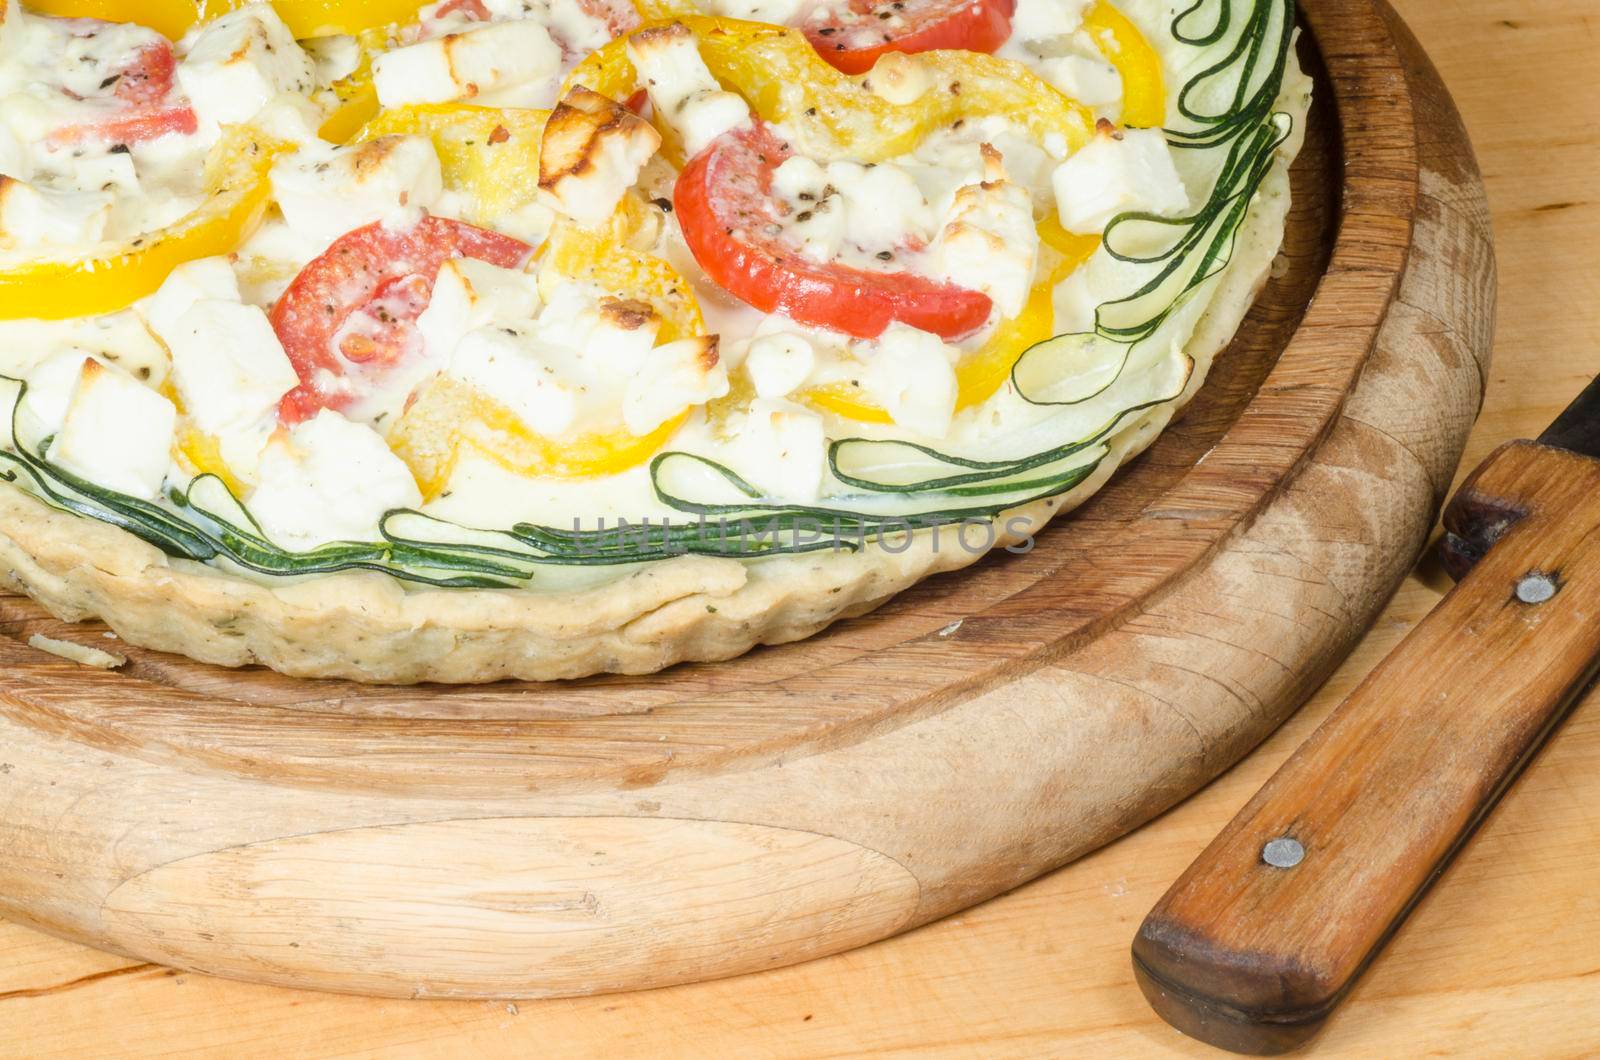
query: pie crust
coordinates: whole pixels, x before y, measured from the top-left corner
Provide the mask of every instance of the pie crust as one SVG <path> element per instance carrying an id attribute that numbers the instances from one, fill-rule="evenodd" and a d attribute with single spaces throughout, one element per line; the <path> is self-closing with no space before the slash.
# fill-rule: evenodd
<path id="1" fill-rule="evenodd" d="M 956 526 L 914 535 L 907 546 L 785 555 L 754 562 L 690 555 L 649 564 L 602 586 L 573 591 L 413 588 L 378 572 L 352 572 L 265 583 L 189 561 L 172 558 L 124 530 L 49 507 L 12 484 L 0 487 L 0 578 L 63 620 L 102 619 L 126 642 L 229 667 L 261 664 L 289 675 L 382 683 L 572 679 L 601 672 L 644 674 L 684 661 L 724 661 L 759 645 L 800 640 L 843 618 L 864 614 L 929 575 L 962 568 L 984 553 L 962 545 Z M 1239 234 L 1236 251 L 1186 349 L 1196 365 L 1184 393 L 1119 430 L 1094 474 L 1069 492 L 999 516 L 992 548 L 1016 544 L 1024 527 L 1034 530 L 1086 500 L 1123 464 L 1143 451 L 1201 386 L 1214 358 L 1227 345 L 1267 277 L 1281 240 L 1289 202 L 1288 166 L 1298 135 L 1281 149 Z M 1302 100 L 1286 97 L 1281 104 L 1300 126 L 1306 116 Z"/>

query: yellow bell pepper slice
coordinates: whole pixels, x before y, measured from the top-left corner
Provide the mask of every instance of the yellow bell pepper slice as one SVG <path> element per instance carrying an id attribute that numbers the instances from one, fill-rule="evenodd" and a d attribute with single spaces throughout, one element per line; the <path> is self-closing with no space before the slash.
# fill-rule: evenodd
<path id="1" fill-rule="evenodd" d="M 1137 27 L 1111 3 L 1100 0 L 1085 13 L 1083 23 L 1101 54 L 1119 71 L 1124 89 L 1122 122 L 1131 127 L 1160 127 L 1166 120 L 1166 101 L 1163 70 L 1160 56 Z M 691 20 L 701 16 L 702 7 L 682 0 L 635 0 L 642 18 L 660 22 L 678 19 L 695 28 Z M 626 74 L 614 57 L 593 62 L 594 68 L 606 67 L 609 77 L 620 78 Z M 921 55 L 937 69 L 950 63 L 943 56 L 970 54 L 959 52 L 933 53 Z M 743 83 L 722 73 L 702 46 L 702 52 L 714 74 L 725 80 L 733 80 L 743 92 Z M 859 82 L 870 79 L 870 74 L 852 80 Z M 757 104 L 764 117 L 771 117 Z"/>
<path id="2" fill-rule="evenodd" d="M 442 376 L 426 386 L 390 433 L 389 444 L 413 472 L 425 499 L 434 499 L 447 485 L 464 451 L 476 452 L 517 476 L 574 479 L 616 474 L 645 462 L 661 448 L 687 417 L 688 409 L 644 436 L 633 436 L 619 422 L 568 438 L 546 437 L 528 430 L 514 412 L 481 391 Z M 540 286 L 568 281 L 591 283 L 610 294 L 649 303 L 663 319 L 658 341 L 705 335 L 705 325 L 689 282 L 666 261 L 624 247 L 622 239 L 638 222 L 638 209 L 626 201 L 605 231 L 592 233 L 568 224 L 558 224 L 544 246 L 539 263 Z"/>
<path id="3" fill-rule="evenodd" d="M 232 473 L 222 456 L 219 438 L 202 431 L 191 422 L 181 421 L 183 424 L 174 442 L 174 460 L 192 475 L 215 474 L 236 496 L 243 496 L 244 484 Z M 170 376 L 158 391 L 173 404 L 181 418 L 187 415 L 185 405 Z"/>
<path id="4" fill-rule="evenodd" d="M 56 16 L 93 18 L 113 22 L 131 22 L 146 25 L 174 41 L 194 26 L 246 6 L 250 0 L 28 0 L 26 6 L 39 13 Z M 274 0 L 273 6 L 297 39 L 336 34 L 355 34 L 364 30 L 413 18 L 420 5 L 414 0 Z"/>
<path id="5" fill-rule="evenodd" d="M 186 261 L 233 252 L 256 229 L 269 203 L 268 169 L 283 145 L 267 140 L 247 125 L 230 128 L 207 159 L 205 177 L 206 199 L 199 207 L 173 224 L 125 243 L 107 244 L 82 257 L 31 259 L 12 265 L 0 260 L 0 319 L 71 319 L 119 310 L 158 289 L 172 270 Z"/>
<path id="6" fill-rule="evenodd" d="M 413 472 L 425 501 L 434 500 L 445 490 L 464 452 L 474 452 L 519 477 L 575 479 L 613 475 L 642 463 L 658 452 L 687 415 L 677 416 L 649 434 L 636 437 L 619 426 L 565 438 L 548 437 L 531 432 L 513 411 L 475 388 L 442 375 L 424 388 L 388 438 L 391 448 Z"/>
<path id="7" fill-rule="evenodd" d="M 1062 226 L 1056 213 L 1052 212 L 1036 225 L 1041 244 L 1052 249 L 1071 265 L 1056 282 L 1084 263 L 1102 243 L 1102 237 L 1097 234 L 1085 235 L 1068 232 Z"/>
<path id="8" fill-rule="evenodd" d="M 1052 217 L 1039 225 L 1042 245 L 1039 272 L 1041 279 L 1035 284 L 1020 315 L 1001 322 L 983 346 L 963 359 L 956 367 L 957 391 L 956 411 L 976 406 L 988 400 L 1006 383 L 1016 362 L 1029 347 L 1054 336 L 1053 292 L 1059 282 L 1084 263 L 1100 244 L 1099 237 L 1075 236 L 1062 230 Z M 888 412 L 868 398 L 860 388 L 844 381 L 813 388 L 801 396 L 806 403 L 819 410 L 861 422 L 893 423 Z"/>
<path id="9" fill-rule="evenodd" d="M 26 0 L 25 7 L 38 14 L 74 18 L 89 18 L 112 22 L 131 22 L 146 26 L 173 40 L 179 38 L 199 19 L 203 0 L 75 0 Z M 235 6 L 223 0 L 216 5 L 216 13 L 221 14 Z"/>
<path id="10" fill-rule="evenodd" d="M 1084 13 L 1082 27 L 1089 32 L 1101 54 L 1119 70 L 1124 84 L 1124 123 L 1136 127 L 1155 127 L 1164 123 L 1166 110 L 1162 67 L 1159 55 L 1135 25 L 1110 2 L 1099 0 Z M 642 19 L 662 22 L 704 15 L 708 12 L 703 4 L 678 0 L 634 0 Z"/>
<path id="11" fill-rule="evenodd" d="M 368 74 L 367 79 L 356 83 L 341 82 L 333 87 L 336 102 L 332 110 L 318 130 L 318 136 L 335 144 L 346 144 L 365 126 L 379 115 L 381 109 L 375 89 Z"/>
<path id="12" fill-rule="evenodd" d="M 706 6 L 695 3 L 686 3 L 681 0 L 634 0 L 634 5 L 642 20 L 651 21 L 669 21 L 687 16 L 705 15 L 709 11 Z"/>
<path id="13" fill-rule="evenodd" d="M 364 31 L 414 19 L 420 5 L 413 0 L 273 0 L 273 5 L 297 39 L 338 34 L 359 34 Z M 203 0 L 205 18 L 215 17 L 214 7 L 218 0 Z M 251 0 L 221 0 L 230 7 L 243 6 Z"/>
<path id="14" fill-rule="evenodd" d="M 186 422 L 187 411 L 185 404 L 170 375 L 159 388 L 159 393 L 173 404 L 180 418 L 181 427 L 173 443 L 173 454 L 175 462 L 191 475 L 214 474 L 237 496 L 243 496 L 243 483 L 231 472 L 222 456 L 219 438 L 202 431 L 191 422 Z"/>
<path id="15" fill-rule="evenodd" d="M 393 27 L 373 27 L 356 34 L 360 51 L 360 60 L 356 69 L 332 85 L 317 97 L 330 111 L 318 131 L 320 138 L 339 144 L 346 143 L 379 114 L 381 108 L 373 79 L 372 58 L 390 47 L 394 40 Z"/>
<path id="16" fill-rule="evenodd" d="M 739 93 L 764 120 L 784 123 L 799 139 L 805 152 L 817 157 L 843 157 L 866 162 L 881 161 L 907 153 L 927 134 L 958 119 L 994 114 L 1007 116 L 1028 130 L 1041 144 L 1058 135 L 1070 151 L 1086 142 L 1094 122 L 1091 113 L 1017 62 L 967 51 L 932 51 L 917 57 L 931 73 L 934 86 L 910 104 L 893 104 L 873 94 L 865 84 L 872 75 L 846 76 L 821 59 L 801 32 L 783 27 L 708 16 L 677 17 L 696 35 L 701 55 L 715 78 Z M 562 92 L 578 83 L 615 99 L 627 99 L 637 87 L 637 76 L 620 37 L 589 56 L 569 74 Z M 671 129 L 661 129 L 669 145 L 677 145 Z"/>
<path id="17" fill-rule="evenodd" d="M 666 260 L 625 247 L 626 235 L 617 231 L 621 226 L 615 217 L 611 232 L 590 232 L 568 223 L 558 223 L 542 248 L 539 269 L 540 290 L 548 292 L 552 286 L 571 279 L 589 284 L 605 292 L 649 303 L 663 322 L 657 340 L 663 343 L 706 334 L 705 324 L 690 283 Z M 630 209 L 626 200 L 619 208 L 619 215 Z"/>
<path id="18" fill-rule="evenodd" d="M 1100 0 L 1085 13 L 1082 24 L 1101 53 L 1119 72 L 1123 87 L 1122 124 L 1138 128 L 1156 128 L 1165 125 L 1167 109 L 1163 70 L 1160 56 L 1134 24 L 1110 3 Z"/>
<path id="19" fill-rule="evenodd" d="M 549 110 L 494 108 L 454 103 L 407 106 L 386 110 L 360 128 L 354 138 L 355 143 L 393 134 L 418 134 L 430 137 L 440 158 L 445 187 L 470 194 L 474 211 L 464 219 L 486 226 L 536 199 L 541 139 Z"/>
<path id="20" fill-rule="evenodd" d="M 243 497 L 246 487 L 230 470 L 222 456 L 218 438 L 201 431 L 190 424 L 181 430 L 175 443 L 180 465 L 187 464 L 186 470 L 197 476 L 203 474 L 215 474 L 236 497 Z"/>

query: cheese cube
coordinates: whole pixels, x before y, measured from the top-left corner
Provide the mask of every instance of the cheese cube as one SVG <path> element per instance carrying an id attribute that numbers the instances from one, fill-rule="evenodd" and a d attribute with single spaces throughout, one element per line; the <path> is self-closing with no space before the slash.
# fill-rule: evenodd
<path id="1" fill-rule="evenodd" d="M 561 50 L 540 23 L 525 20 L 489 24 L 388 51 L 373 59 L 374 81 L 381 106 L 390 107 L 411 103 L 435 103 L 465 100 L 494 105 L 548 106 L 561 68 Z"/>
<path id="2" fill-rule="evenodd" d="M 348 147 L 298 152 L 274 164 L 270 176 L 274 196 L 289 227 L 298 235 L 325 246 L 349 231 L 417 209 L 426 209 L 437 201 L 443 190 L 440 162 L 432 142 L 424 136 L 384 136 Z"/>
<path id="3" fill-rule="evenodd" d="M 85 362 L 95 359 L 81 348 L 73 348 L 52 355 L 35 365 L 26 375 L 27 387 L 19 408 L 26 416 L 25 432 L 30 441 L 37 441 L 60 432 Z"/>
<path id="4" fill-rule="evenodd" d="M 202 132 L 214 137 L 222 125 L 246 122 L 280 93 L 308 93 L 316 83 L 313 63 L 297 43 L 270 3 L 257 2 L 228 13 L 205 25 L 176 69 L 176 79 L 195 110 Z"/>
<path id="5" fill-rule="evenodd" d="M 593 291 L 585 285 L 561 280 L 549 284 L 545 294 L 547 304 L 534 324 L 533 335 L 539 343 L 571 351 L 605 378 L 626 379 L 638 373 L 653 355 L 651 351 L 662 320 L 647 303 L 608 297 L 595 298 Z"/>
<path id="6" fill-rule="evenodd" d="M 505 269 L 469 257 L 447 260 L 440 267 L 429 303 L 416 322 L 422 336 L 428 362 L 446 365 L 463 336 L 493 322 L 516 324 L 531 321 L 541 305 L 537 285 L 532 276 L 519 270 Z"/>
<path id="7" fill-rule="evenodd" d="M 0 97 L 0 118 L 28 153 L 33 163 L 45 169 L 53 168 L 54 159 L 47 142 L 52 133 L 62 128 L 83 122 L 88 109 L 82 101 L 75 100 L 42 82 L 37 81 L 19 86 L 4 81 L 6 94 Z M 32 175 L 19 171 L 8 174 L 19 178 Z"/>
<path id="8" fill-rule="evenodd" d="M 1038 70 L 1046 80 L 1070 98 L 1088 107 L 1105 107 L 1120 100 L 1124 91 L 1121 76 L 1116 67 L 1099 55 L 1070 54 L 1041 60 Z"/>
<path id="9" fill-rule="evenodd" d="M 83 158 L 72 158 L 69 171 L 51 174 L 51 183 L 55 188 L 84 192 L 108 192 L 116 196 L 139 195 L 141 188 L 135 163 L 131 152 L 97 155 L 86 154 Z"/>
<path id="10" fill-rule="evenodd" d="M 374 431 L 327 409 L 289 431 L 281 428 L 272 435 L 260 457 L 257 485 L 247 505 L 270 539 L 287 548 L 305 550 L 333 541 L 371 541 L 379 539 L 379 521 L 388 510 L 420 506 L 421 495 L 409 470 Z"/>
<path id="11" fill-rule="evenodd" d="M 586 0 L 548 0 L 547 9 L 538 13 L 545 21 L 553 38 L 562 46 L 566 54 L 580 56 L 599 49 L 612 40 L 614 36 L 606 14 L 607 4 Z M 484 0 L 495 21 L 529 17 L 529 0 Z"/>
<path id="12" fill-rule="evenodd" d="M 0 102 L 0 174 L 7 174 L 19 180 L 25 181 L 33 179 L 33 161 L 30 153 L 23 140 L 18 136 L 4 113 L 5 105 Z"/>
<path id="13" fill-rule="evenodd" d="M 887 328 L 865 358 L 867 366 L 860 379 L 863 389 L 889 414 L 896 424 L 930 438 L 941 438 L 948 432 L 954 412 L 957 395 L 957 382 L 952 362 L 952 350 L 937 336 L 896 322 Z"/>
<path id="14" fill-rule="evenodd" d="M 469 333 L 456 346 L 449 368 L 449 374 L 470 384 L 513 411 L 532 433 L 549 437 L 558 436 L 569 428 L 578 415 L 578 392 L 561 381 L 553 368 L 538 356 L 535 349 L 525 340 L 498 328 L 485 328 Z"/>
<path id="15" fill-rule="evenodd" d="M 812 504 L 820 497 L 827 461 L 827 443 L 821 417 L 813 412 L 785 403 L 759 398 L 751 402 L 738 436 L 735 452 L 736 471 L 770 498 Z"/>
<path id="16" fill-rule="evenodd" d="M 800 12 L 804 5 L 802 0 L 711 0 L 710 6 L 712 13 L 723 17 L 781 25 L 789 25 Z"/>
<path id="17" fill-rule="evenodd" d="M 812 158 L 796 155 L 787 159 L 774 170 L 772 185 L 773 193 L 788 204 L 786 237 L 798 244 L 806 256 L 820 262 L 831 262 L 839 256 L 850 229 L 850 213 L 836 187 L 829 193 L 828 172 Z"/>
<path id="18" fill-rule="evenodd" d="M 848 219 L 847 233 L 852 241 L 863 247 L 892 247 L 928 238 L 933 227 L 933 215 L 916 182 L 906 170 L 891 163 L 869 166 L 847 161 L 835 161 L 826 165 L 827 182 L 835 187 L 843 200 Z"/>
<path id="19" fill-rule="evenodd" d="M 985 180 L 959 188 L 952 201 L 950 218 L 940 233 L 934 252 L 936 272 L 956 285 L 988 294 L 1004 318 L 1019 316 L 1028 299 L 1036 270 L 1039 240 L 1032 212 L 1032 197 L 1026 189 L 1007 180 L 998 152 L 984 144 Z"/>
<path id="20" fill-rule="evenodd" d="M 201 299 L 189 308 L 163 336 L 172 354 L 174 380 L 188 416 L 205 433 L 220 436 L 247 427 L 267 417 L 300 380 L 262 309 L 232 301 Z"/>
<path id="21" fill-rule="evenodd" d="M 758 337 L 751 341 L 743 364 L 759 397 L 772 399 L 785 397 L 803 384 L 812 372 L 816 360 L 813 346 L 802 336 L 784 333 L 777 333 Z"/>
<path id="22" fill-rule="evenodd" d="M 747 125 L 750 120 L 748 105 L 738 95 L 723 91 L 701 58 L 693 34 L 679 22 L 640 31 L 628 39 L 626 50 L 644 82 L 655 110 L 676 129 L 684 140 L 686 153 L 692 157 L 723 133 Z"/>
<path id="23" fill-rule="evenodd" d="M 318 131 L 326 119 L 323 110 L 308 97 L 292 94 L 281 94 L 273 99 L 253 116 L 251 124 L 270 137 L 301 147 L 325 148 L 328 144 L 319 137 Z"/>
<path id="24" fill-rule="evenodd" d="M 35 186 L 7 176 L 0 176 L 0 244 L 16 248 L 29 248 L 53 246 L 81 246 L 104 240 L 115 197 L 107 191 L 65 191 Z"/>
<path id="25" fill-rule="evenodd" d="M 771 188 L 773 194 L 794 206 L 803 201 L 810 202 L 819 199 L 828 181 L 826 171 L 815 159 L 802 155 L 794 155 L 784 160 L 772 173 Z"/>
<path id="26" fill-rule="evenodd" d="M 303 41 L 301 45 L 312 62 L 318 87 L 327 87 L 355 72 L 359 68 L 362 58 L 362 48 L 358 38 L 349 34 L 328 34 L 314 37 Z"/>
<path id="27" fill-rule="evenodd" d="M 704 336 L 669 343 L 653 350 L 640 369 L 629 382 L 623 400 L 623 420 L 628 431 L 635 436 L 645 436 L 687 409 L 724 395 L 730 390 L 726 367 L 720 362 L 716 336 Z"/>
<path id="28" fill-rule="evenodd" d="M 1108 123 L 1101 124 L 1092 140 L 1055 169 L 1052 178 L 1061 224 L 1070 232 L 1087 235 L 1101 233 L 1114 216 L 1128 211 L 1148 212 L 1163 216 L 1177 216 L 1189 207 L 1188 193 L 1178 174 L 1163 132 L 1157 129 L 1113 131 Z"/>
<path id="29" fill-rule="evenodd" d="M 61 428 L 47 454 L 48 459 L 75 474 L 105 488 L 147 501 L 157 496 L 170 464 L 177 414 L 172 402 L 122 372 L 93 359 L 84 361 Z"/>
<path id="30" fill-rule="evenodd" d="M 177 322 L 196 302 L 205 299 L 239 302 L 241 298 L 237 277 L 227 257 L 218 256 L 185 262 L 176 267 L 153 295 L 136 304 L 136 308 L 156 335 L 169 345 Z"/>
<path id="31" fill-rule="evenodd" d="M 712 141 L 732 130 L 745 127 L 750 121 L 748 105 L 738 94 L 720 91 L 697 93 L 686 99 L 678 110 L 675 124 L 683 139 L 688 156 L 693 157 L 705 149 Z"/>
<path id="32" fill-rule="evenodd" d="M 1044 54 L 1051 53 L 1050 44 L 1075 33 L 1079 28 L 1090 0 L 1017 0 L 1011 23 L 1013 38 L 1031 44 L 1044 43 L 1044 47 L 1034 47 L 1034 51 Z"/>
<path id="33" fill-rule="evenodd" d="M 9 354 L 10 366 L 3 374 L 28 378 L 45 362 L 70 355 L 76 359 L 66 384 L 69 395 L 81 358 L 92 356 L 159 391 L 168 376 L 169 360 L 165 346 L 151 333 L 143 320 L 130 309 L 117 312 L 67 321 L 22 319 L 0 322 L 0 348 Z M 59 427 L 59 414 L 51 428 Z"/>
<path id="34" fill-rule="evenodd" d="M 641 169 L 661 145 L 661 135 L 648 123 L 610 99 L 581 87 L 574 88 L 557 106 L 544 126 L 540 155 L 538 186 L 558 208 L 583 226 L 593 228 L 609 219 L 626 190 L 636 182 Z"/>
<path id="35" fill-rule="evenodd" d="M 787 236 L 798 241 L 810 258 L 826 262 L 836 259 L 846 244 L 867 255 L 923 243 L 935 233 L 935 215 L 909 171 L 890 162 L 869 166 L 847 161 L 830 162 L 824 167 L 804 156 L 791 156 L 775 169 L 771 188 L 789 207 Z"/>

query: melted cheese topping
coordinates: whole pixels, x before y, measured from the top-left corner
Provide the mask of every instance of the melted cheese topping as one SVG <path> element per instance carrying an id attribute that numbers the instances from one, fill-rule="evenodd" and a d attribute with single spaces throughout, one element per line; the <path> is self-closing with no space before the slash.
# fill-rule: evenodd
<path id="1" fill-rule="evenodd" d="M 62 457 L 85 476 L 147 497 L 188 482 L 201 467 L 184 441 L 203 434 L 271 538 L 291 549 L 373 533 L 385 508 L 425 504 L 405 463 L 389 447 L 422 393 L 444 380 L 499 407 L 517 429 L 539 438 L 669 436 L 672 448 L 724 462 L 770 498 L 811 504 L 830 491 L 826 452 L 830 437 L 907 437 L 986 454 L 1023 451 L 1049 410 L 1022 400 L 1008 383 L 976 407 L 958 408 L 958 369 L 1029 303 L 1044 260 L 1035 221 L 1055 217 L 1067 232 L 1098 233 L 1112 214 L 1135 208 L 1176 215 L 1207 178 L 1155 133 L 1103 132 L 1070 158 L 1064 142 L 1039 142 L 1002 115 L 955 122 L 926 136 L 910 154 L 876 165 L 795 155 L 775 171 L 770 232 L 809 260 L 883 272 L 909 271 L 988 292 L 997 310 L 985 329 L 954 344 L 897 323 L 876 340 L 859 340 L 750 309 L 711 284 L 686 248 L 670 203 L 673 169 L 653 154 L 661 137 L 620 133 L 563 169 L 564 184 L 504 221 L 504 229 L 537 241 L 563 211 L 591 224 L 623 193 L 641 215 L 633 247 L 665 259 L 689 279 L 714 339 L 662 339 L 662 316 L 599 285 L 461 260 L 445 263 L 418 326 L 422 356 L 339 413 L 327 411 L 289 431 L 275 426 L 276 405 L 297 379 L 264 313 L 299 271 L 344 232 L 374 222 L 404 228 L 422 213 L 475 219 L 479 205 L 468 186 L 451 182 L 451 156 L 425 130 L 338 147 L 315 137 L 328 86 L 359 70 L 362 45 L 347 35 L 296 43 L 268 4 L 254 4 L 196 29 L 177 45 L 169 87 L 136 104 L 117 88 L 137 58 L 167 45 L 143 27 L 45 18 L 0 0 L 0 261 L 133 241 L 185 215 L 199 203 L 205 155 L 225 125 L 252 120 L 288 145 L 271 169 L 272 209 L 237 253 L 180 267 L 157 293 L 125 312 L 76 321 L 0 321 L 0 373 L 28 379 L 64 434 Z M 601 8 L 578 0 L 445 0 L 422 7 L 370 60 L 377 99 L 386 107 L 454 105 L 551 108 L 564 74 L 613 35 Z M 521 473 L 477 449 L 463 452 L 423 510 L 476 527 L 504 527 L 523 520 L 561 527 L 667 514 L 643 465 L 586 477 Z M 1081 0 L 1018 0 L 1012 39 L 1001 50 L 1112 122 L 1119 117 L 1124 86 L 1087 29 Z M 719 87 L 696 56 L 633 57 L 661 75 L 649 84 L 656 115 L 693 149 L 749 118 L 744 102 Z M 1054 288 L 1055 333 L 1092 326 L 1098 298 L 1117 291 L 1122 265 L 1101 249 Z M 844 0 L 710 0 L 718 14 L 799 24 L 808 18 L 844 18 Z M 846 421 L 807 402 L 810 389 L 832 386 L 860 392 L 889 422 Z M 882 65 L 877 94 L 907 104 L 931 84 L 914 59 L 894 55 Z M 1122 6 L 1159 52 L 1170 47 L 1167 4 L 1133 0 Z M 162 110 L 164 122 L 127 139 L 124 121 L 133 106 Z M 1163 324 L 1164 343 L 1181 345 L 1204 301 Z"/>

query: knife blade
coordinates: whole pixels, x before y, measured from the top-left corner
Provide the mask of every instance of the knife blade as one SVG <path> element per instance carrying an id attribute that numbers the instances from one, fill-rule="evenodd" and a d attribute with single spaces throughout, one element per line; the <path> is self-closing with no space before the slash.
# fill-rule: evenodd
<path id="1" fill-rule="evenodd" d="M 1537 440 L 1544 445 L 1590 456 L 1600 458 L 1600 376 L 1596 376 L 1585 388 L 1541 434 Z"/>
<path id="2" fill-rule="evenodd" d="M 1600 440 L 1600 382 L 1597 377 L 1536 441 L 1514 441 L 1500 447 L 1465 481 L 1446 509 L 1442 555 L 1457 584 L 1296 751 L 1173 885 L 1142 924 L 1131 949 L 1135 975 L 1147 999 L 1163 1018 L 1191 1036 L 1232 1051 L 1267 1055 L 1298 1047 L 1317 1033 L 1379 951 L 1594 678 L 1600 658 Z"/>

